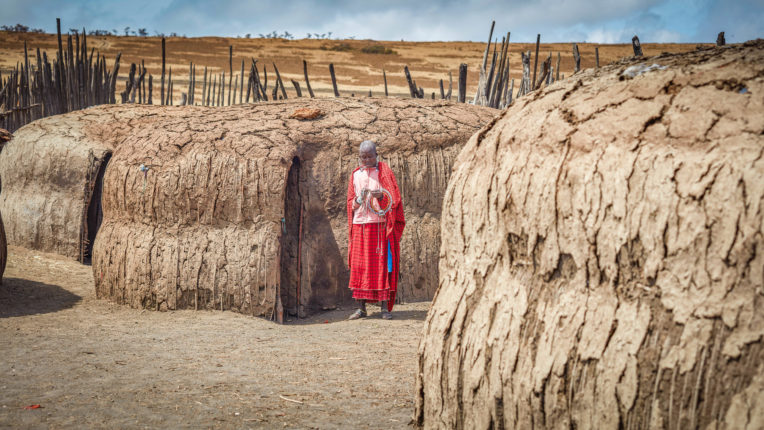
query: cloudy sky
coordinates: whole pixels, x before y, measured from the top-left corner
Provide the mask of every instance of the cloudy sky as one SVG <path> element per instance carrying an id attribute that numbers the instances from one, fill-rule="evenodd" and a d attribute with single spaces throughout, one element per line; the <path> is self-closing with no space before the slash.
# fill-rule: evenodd
<path id="1" fill-rule="evenodd" d="M 422 41 L 486 40 L 491 20 L 496 20 L 497 34 L 512 32 L 511 41 L 521 42 L 535 41 L 536 34 L 541 33 L 543 42 L 568 42 L 625 43 L 636 33 L 642 42 L 714 42 L 719 31 L 725 31 L 728 43 L 740 42 L 764 36 L 764 0 L 417 0 L 362 1 L 358 0 L 280 0 L 276 1 L 238 0 L 0 0 L 0 26 L 19 23 L 51 32 L 55 32 L 55 17 L 61 17 L 63 31 L 73 28 L 116 30 L 124 35 L 125 27 L 144 28 L 151 34 L 173 32 L 191 37 L 208 35 L 237 36 L 290 32 L 296 38 L 305 38 L 307 33 L 332 33 L 332 38 Z"/>

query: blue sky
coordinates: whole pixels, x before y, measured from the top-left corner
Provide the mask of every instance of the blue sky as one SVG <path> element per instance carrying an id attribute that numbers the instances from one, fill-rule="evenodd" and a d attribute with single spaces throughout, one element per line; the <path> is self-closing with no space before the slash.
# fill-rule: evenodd
<path id="1" fill-rule="evenodd" d="M 719 31 L 725 31 L 728 43 L 740 42 L 764 36 L 764 0 L 518 0 L 500 1 L 478 0 L 395 0 L 370 2 L 347 0 L 212 1 L 194 0 L 0 0 L 0 25 L 22 24 L 55 32 L 55 17 L 61 17 L 63 29 L 76 28 L 117 30 L 145 28 L 149 34 L 173 32 L 190 36 L 245 36 L 288 31 L 297 38 L 306 37 L 306 33 L 332 33 L 332 38 L 423 41 L 486 40 L 491 20 L 496 20 L 496 35 L 512 31 L 511 40 L 515 42 L 535 42 L 535 35 L 541 32 L 542 42 L 568 42 L 627 43 L 635 33 L 642 42 L 714 42 Z"/>

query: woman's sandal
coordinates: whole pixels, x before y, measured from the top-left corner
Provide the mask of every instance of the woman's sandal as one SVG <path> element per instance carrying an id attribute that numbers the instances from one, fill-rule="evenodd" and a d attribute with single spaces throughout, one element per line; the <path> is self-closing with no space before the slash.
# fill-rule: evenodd
<path id="1" fill-rule="evenodd" d="M 362 318 L 367 316 L 367 312 L 361 309 L 357 309 L 355 312 L 348 317 L 348 320 L 353 320 Z"/>
<path id="2" fill-rule="evenodd" d="M 391 312 L 387 311 L 383 311 L 381 314 L 381 318 L 387 320 L 391 320 L 393 317 Z"/>

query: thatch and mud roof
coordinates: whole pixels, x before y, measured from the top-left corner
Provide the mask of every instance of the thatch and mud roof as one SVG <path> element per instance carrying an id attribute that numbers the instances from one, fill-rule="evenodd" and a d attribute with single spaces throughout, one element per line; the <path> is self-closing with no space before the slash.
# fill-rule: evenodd
<path id="1" fill-rule="evenodd" d="M 430 309 L 419 353 L 416 422 L 428 428 L 716 428 L 761 428 L 764 424 L 764 158 L 764 40 L 681 55 L 664 55 L 582 72 L 516 102 L 492 126 L 473 136 L 457 159 L 445 198 L 441 230 L 453 233 L 442 240 L 440 267 L 441 285 Z"/>
<path id="2" fill-rule="evenodd" d="M 19 130 L 0 156 L 0 167 L 4 188 L 0 197 L 0 210 L 6 218 L 10 243 L 63 254 L 86 261 L 91 255 L 98 296 L 134 306 L 155 309 L 224 309 L 273 318 L 334 307 L 348 299 L 346 253 L 347 240 L 346 203 L 347 178 L 357 163 L 357 145 L 366 138 L 377 141 L 382 159 L 392 166 L 402 190 L 409 227 L 403 237 L 402 300 L 431 299 L 437 286 L 437 267 L 441 202 L 454 159 L 468 138 L 495 115 L 495 110 L 446 102 L 385 99 L 303 99 L 224 108 L 127 106 L 104 106 L 39 120 Z M 299 109 L 317 111 L 306 117 Z"/>

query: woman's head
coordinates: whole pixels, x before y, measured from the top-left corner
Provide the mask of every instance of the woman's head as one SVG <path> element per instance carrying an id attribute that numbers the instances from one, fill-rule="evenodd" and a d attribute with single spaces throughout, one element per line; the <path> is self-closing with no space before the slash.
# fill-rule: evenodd
<path id="1" fill-rule="evenodd" d="M 359 161 L 361 166 L 368 167 L 375 167 L 377 164 L 377 158 L 376 145 L 373 141 L 369 140 L 365 140 L 360 144 L 359 151 Z"/>

